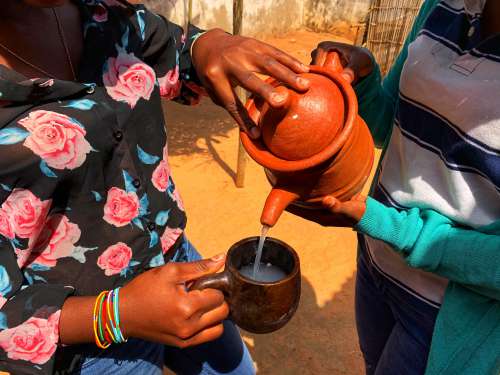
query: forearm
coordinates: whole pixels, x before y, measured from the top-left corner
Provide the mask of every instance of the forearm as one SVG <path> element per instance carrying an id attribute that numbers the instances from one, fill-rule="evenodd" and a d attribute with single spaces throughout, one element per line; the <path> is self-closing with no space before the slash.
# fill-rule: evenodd
<path id="1" fill-rule="evenodd" d="M 449 219 L 432 210 L 421 210 L 417 208 L 400 211 L 385 206 L 370 198 L 367 201 L 367 210 L 355 229 L 359 231 L 388 243 L 405 257 L 410 266 L 438 274 L 451 280 L 462 284 L 471 286 L 492 298 L 500 297 L 500 236 L 496 234 L 489 234 L 475 230 L 458 227 Z M 491 233 L 500 233 L 493 230 Z"/>
<path id="2" fill-rule="evenodd" d="M 87 343 L 94 343 L 95 341 L 93 322 L 94 316 L 94 308 L 97 296 L 86 296 L 84 297 L 69 297 L 65 302 L 62 308 L 59 328 L 60 342 L 65 345 L 73 345 Z M 120 329 L 125 338 L 134 331 L 133 317 L 140 315 L 140 311 L 135 304 L 131 302 L 124 288 L 120 296 L 118 309 L 120 320 Z M 138 337 L 141 335 L 137 334 L 133 337 Z"/>
<path id="3" fill-rule="evenodd" d="M 77 344 L 90 343 L 94 342 L 93 323 L 93 310 L 96 297 L 94 296 L 89 297 L 69 297 L 65 302 L 62 309 L 59 328 L 60 342 L 65 345 L 73 345 Z"/>

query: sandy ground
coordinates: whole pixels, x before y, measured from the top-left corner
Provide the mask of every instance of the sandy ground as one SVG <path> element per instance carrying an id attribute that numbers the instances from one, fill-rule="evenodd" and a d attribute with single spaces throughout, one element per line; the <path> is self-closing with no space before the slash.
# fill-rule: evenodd
<path id="1" fill-rule="evenodd" d="M 355 234 L 349 229 L 325 228 L 285 213 L 269 235 L 285 241 L 298 251 L 301 260 L 302 278 L 302 293 L 300 306 L 296 315 L 286 327 L 270 335 L 254 335 L 243 332 L 244 339 L 248 345 L 260 374 L 280 375 L 309 374 L 363 374 L 363 366 L 356 335 L 354 317 L 354 296 L 356 241 Z M 224 111 L 205 100 L 198 107 L 190 108 L 171 103 L 165 104 L 169 131 L 169 147 L 175 180 L 180 189 L 187 208 L 189 220 L 187 232 L 190 239 L 205 257 L 225 251 L 235 242 L 245 237 L 257 235 L 260 231 L 259 219 L 263 204 L 270 189 L 261 167 L 249 160 L 247 165 L 244 189 L 236 189 L 234 182 L 238 144 L 238 133 L 233 122 Z M 268 39 L 270 43 L 286 50 L 305 62 L 309 62 L 309 53 L 319 41 L 334 39 L 332 35 L 299 31 L 282 38 Z"/>

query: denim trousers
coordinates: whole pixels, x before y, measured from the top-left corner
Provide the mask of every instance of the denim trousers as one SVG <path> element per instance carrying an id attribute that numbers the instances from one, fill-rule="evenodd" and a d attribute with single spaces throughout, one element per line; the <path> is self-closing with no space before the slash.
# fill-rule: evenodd
<path id="1" fill-rule="evenodd" d="M 360 346 L 365 362 L 367 375 L 423 375 L 425 371 L 435 322 L 439 309 L 425 302 L 382 274 L 374 265 L 364 245 L 364 240 L 360 238 L 360 248 L 358 252 L 358 260 L 355 303 L 357 328 Z"/>

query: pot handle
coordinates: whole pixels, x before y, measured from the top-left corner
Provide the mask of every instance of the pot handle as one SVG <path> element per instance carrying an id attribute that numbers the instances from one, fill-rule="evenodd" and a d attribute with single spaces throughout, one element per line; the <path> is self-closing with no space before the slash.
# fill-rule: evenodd
<path id="1" fill-rule="evenodd" d="M 216 289 L 221 291 L 226 295 L 230 293 L 231 287 L 231 283 L 228 275 L 225 270 L 224 272 L 205 276 L 197 280 L 189 287 L 189 291 L 196 290 L 202 290 L 210 288 L 211 289 Z"/>

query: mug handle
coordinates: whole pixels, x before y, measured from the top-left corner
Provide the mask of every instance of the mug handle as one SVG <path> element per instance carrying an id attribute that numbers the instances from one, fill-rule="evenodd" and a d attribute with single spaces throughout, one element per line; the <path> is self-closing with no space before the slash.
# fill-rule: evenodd
<path id="1" fill-rule="evenodd" d="M 202 290 L 210 288 L 211 289 L 216 289 L 221 291 L 226 295 L 230 293 L 231 285 L 230 279 L 228 274 L 224 271 L 225 272 L 205 276 L 197 280 L 189 287 L 189 291 L 196 290 Z"/>

